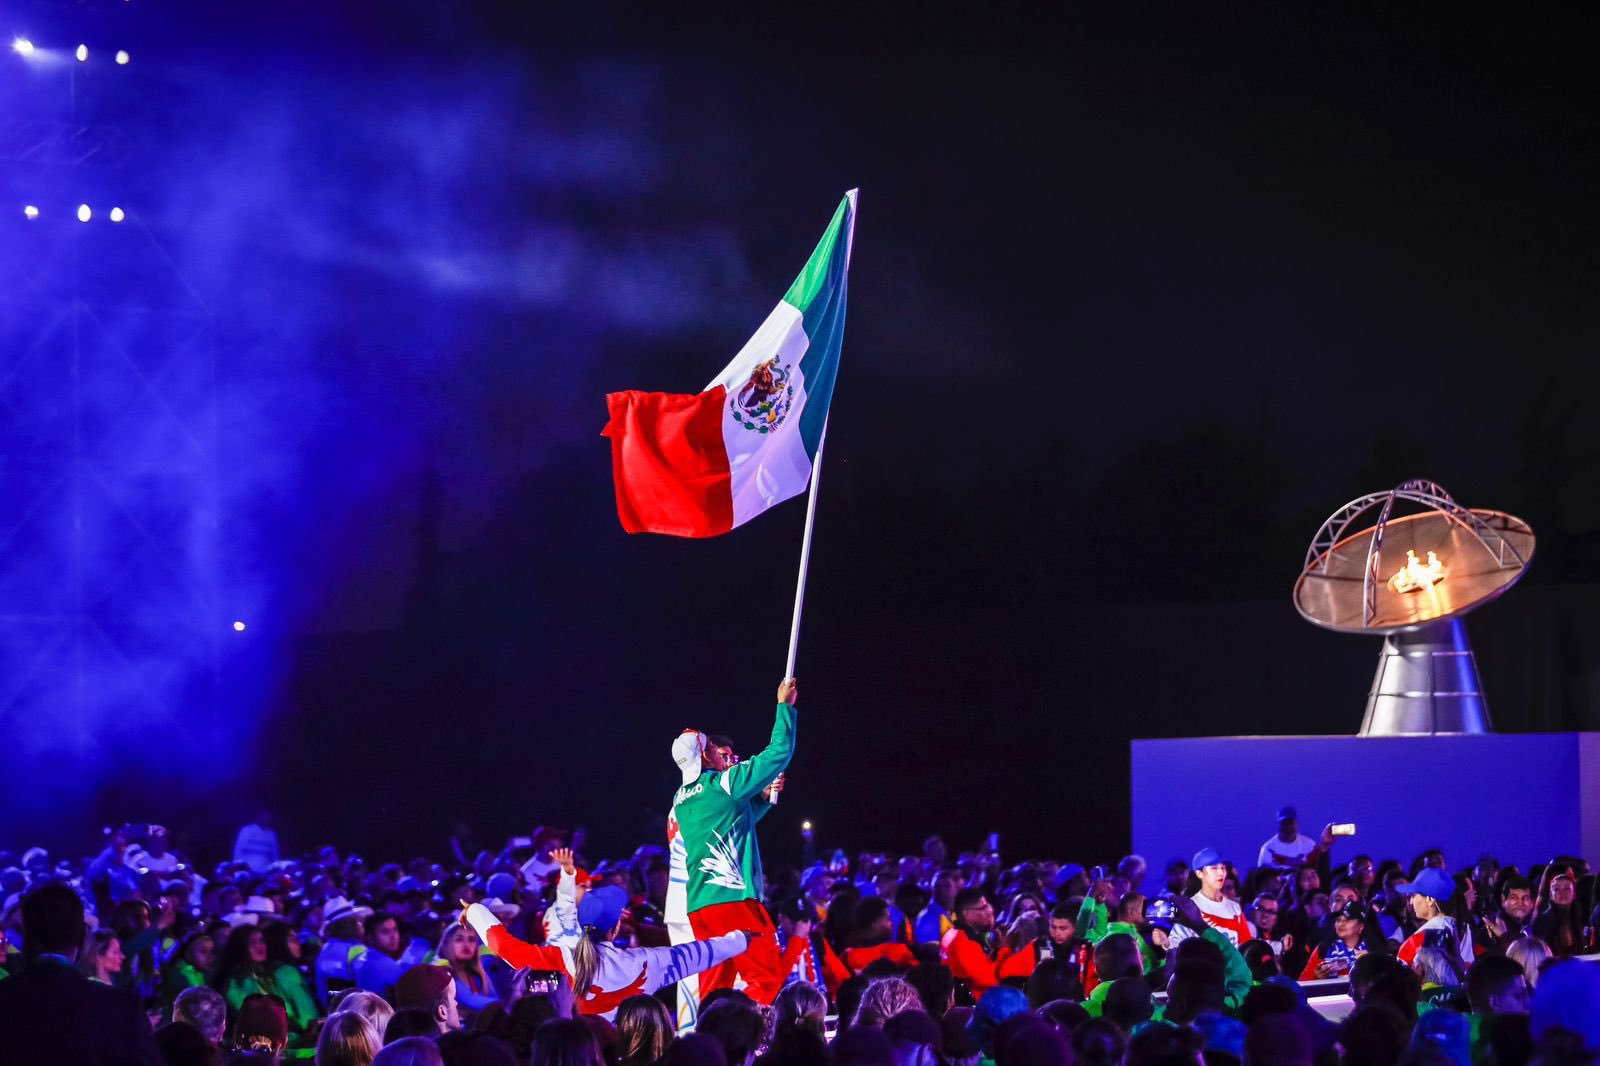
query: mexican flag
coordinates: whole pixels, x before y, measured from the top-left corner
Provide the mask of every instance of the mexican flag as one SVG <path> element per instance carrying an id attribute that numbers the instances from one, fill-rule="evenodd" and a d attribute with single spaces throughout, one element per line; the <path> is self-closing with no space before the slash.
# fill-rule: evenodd
<path id="1" fill-rule="evenodd" d="M 836 378 L 845 323 L 847 278 L 856 212 L 857 189 L 846 193 L 814 252 L 782 300 L 729 364 L 698 395 L 625 391 L 607 395 L 610 420 L 603 433 L 611 439 L 617 508 L 622 525 L 630 533 L 649 532 L 689 537 L 710 537 L 739 526 L 780 502 L 805 491 L 819 447 Z"/>

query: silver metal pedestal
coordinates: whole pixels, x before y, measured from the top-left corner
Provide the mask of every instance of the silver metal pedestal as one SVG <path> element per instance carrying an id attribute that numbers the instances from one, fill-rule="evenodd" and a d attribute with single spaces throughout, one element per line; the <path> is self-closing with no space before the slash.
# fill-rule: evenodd
<path id="1" fill-rule="evenodd" d="M 1492 731 L 1486 701 L 1482 693 L 1476 663 L 1461 619 L 1450 619 L 1415 630 L 1392 633 L 1385 637 L 1360 734 L 1366 735 L 1461 733 L 1487 733 Z"/>

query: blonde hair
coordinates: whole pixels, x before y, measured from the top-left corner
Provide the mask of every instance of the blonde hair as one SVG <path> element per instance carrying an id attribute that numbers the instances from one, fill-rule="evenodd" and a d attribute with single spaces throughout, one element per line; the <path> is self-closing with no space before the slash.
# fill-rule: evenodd
<path id="1" fill-rule="evenodd" d="M 371 991 L 355 990 L 340 999 L 334 1013 L 354 1013 L 366 1018 L 380 1037 L 386 1030 L 388 1023 L 395 1013 L 394 1008 L 381 996 Z"/>
<path id="2" fill-rule="evenodd" d="M 587 998 L 595 974 L 600 966 L 597 948 L 589 930 L 585 929 L 579 936 L 572 947 L 573 969 L 572 975 L 575 997 L 580 1004 Z"/>
<path id="3" fill-rule="evenodd" d="M 459 924 L 451 923 L 445 927 L 437 947 L 436 954 L 438 960 L 446 965 L 453 977 L 461 979 L 464 986 L 475 992 L 486 991 L 489 985 L 489 980 L 483 967 L 477 935 Z M 451 939 L 462 931 L 475 949 L 471 961 L 459 963 L 447 956 L 445 950 Z"/>
<path id="4" fill-rule="evenodd" d="M 315 1057 L 316 1066 L 370 1066 L 382 1046 L 382 1038 L 367 1018 L 353 1011 L 339 1011 L 329 1016 L 318 1038 Z"/>
<path id="5" fill-rule="evenodd" d="M 923 1010 L 919 993 L 901 977 L 884 977 L 869 984 L 863 994 L 852 1024 L 879 1027 L 889 1018 L 909 1010 Z"/>
<path id="6" fill-rule="evenodd" d="M 1552 952 L 1542 939 L 1529 936 L 1522 936 L 1512 940 L 1505 950 L 1507 956 L 1522 966 L 1529 989 L 1534 989 L 1537 984 L 1541 967 L 1544 962 L 1552 957 Z"/>

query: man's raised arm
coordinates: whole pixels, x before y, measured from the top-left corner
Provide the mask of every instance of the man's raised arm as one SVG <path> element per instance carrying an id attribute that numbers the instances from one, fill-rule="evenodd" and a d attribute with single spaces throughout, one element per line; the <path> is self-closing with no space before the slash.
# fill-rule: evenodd
<path id="1" fill-rule="evenodd" d="M 728 769 L 722 776 L 723 788 L 736 800 L 748 801 L 769 785 L 786 768 L 795 751 L 797 683 L 796 678 L 786 678 L 779 686 L 777 694 L 778 701 L 773 731 L 768 746 L 753 757 Z"/>

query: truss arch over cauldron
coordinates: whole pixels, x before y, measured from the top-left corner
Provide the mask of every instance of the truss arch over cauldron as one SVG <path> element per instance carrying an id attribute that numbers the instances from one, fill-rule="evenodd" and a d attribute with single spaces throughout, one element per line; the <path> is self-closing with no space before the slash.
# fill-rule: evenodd
<path id="1" fill-rule="evenodd" d="M 1368 705 L 1362 733 L 1484 732 L 1489 730 L 1488 713 L 1460 616 L 1502 594 L 1522 576 L 1533 555 L 1536 537 L 1526 522 L 1504 512 L 1463 507 L 1437 482 L 1420 479 L 1352 500 L 1331 514 L 1312 540 L 1292 596 L 1297 609 L 1309 622 L 1334 631 L 1383 635 L 1386 639 Z M 1358 527 L 1358 520 L 1376 512 L 1374 524 Z M 1397 514 L 1397 504 L 1415 513 Z"/>

